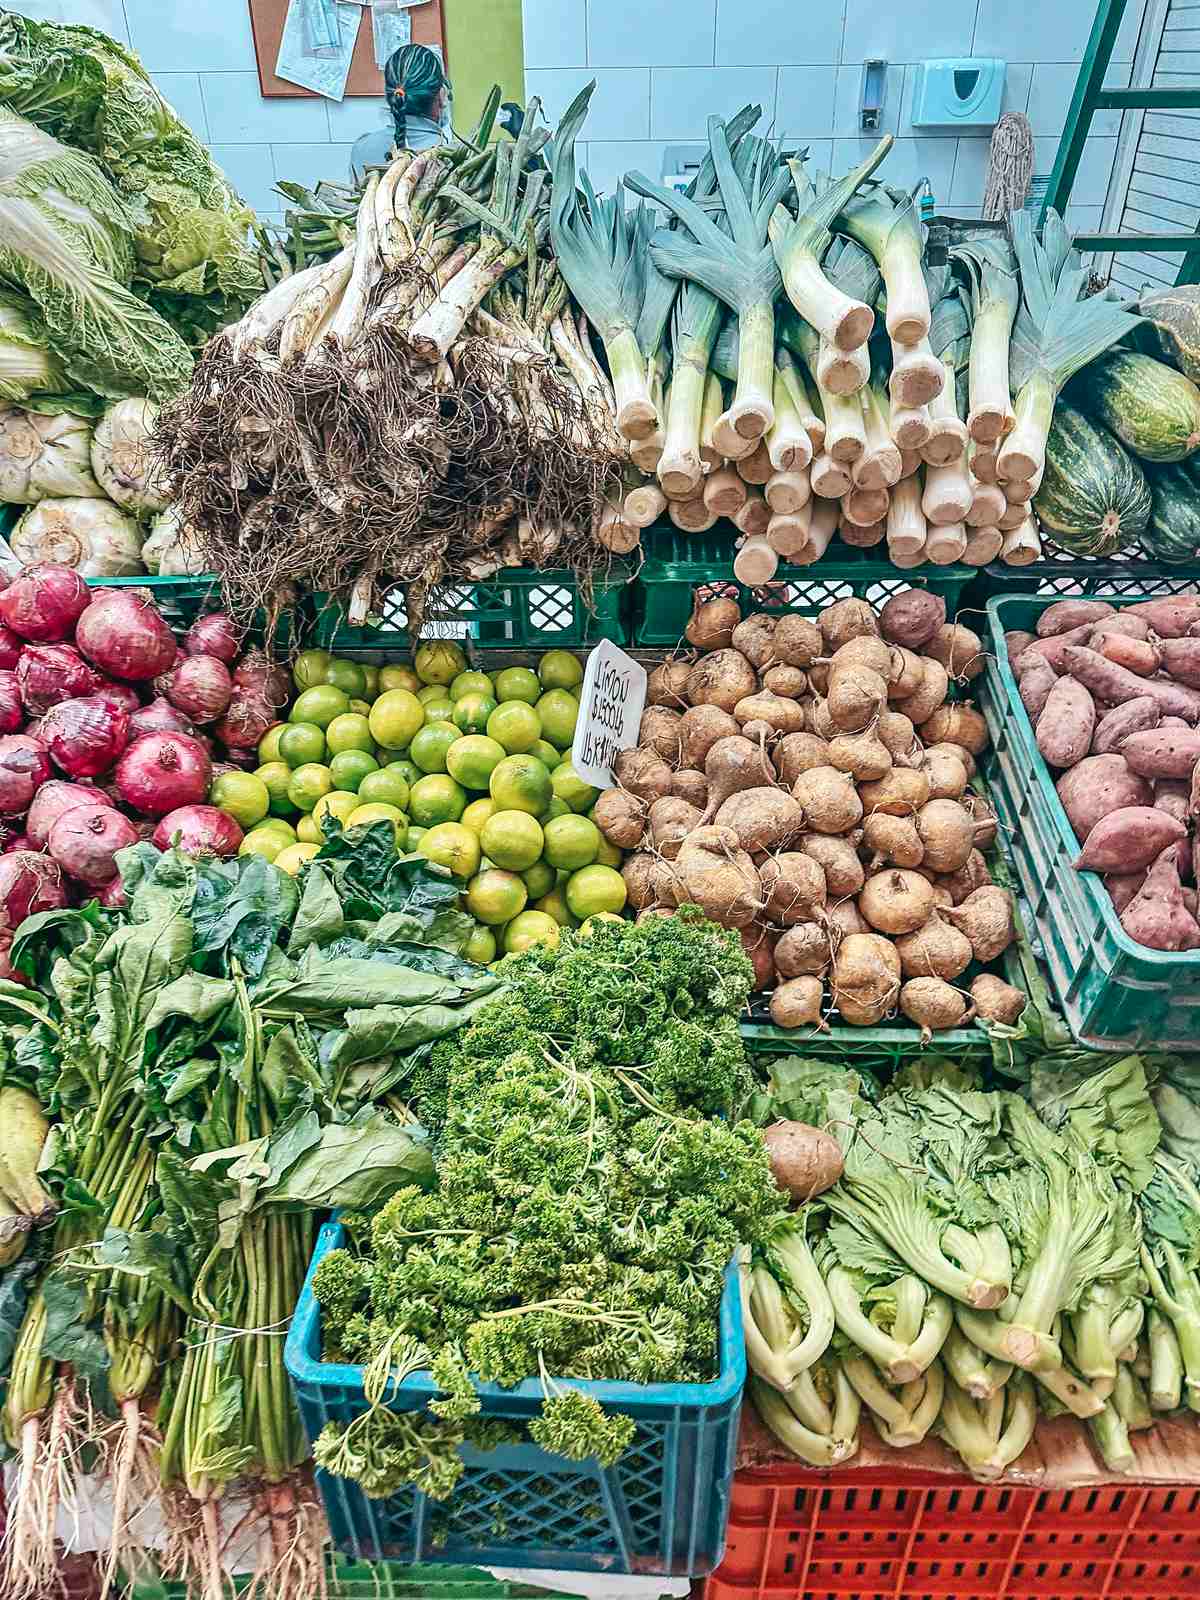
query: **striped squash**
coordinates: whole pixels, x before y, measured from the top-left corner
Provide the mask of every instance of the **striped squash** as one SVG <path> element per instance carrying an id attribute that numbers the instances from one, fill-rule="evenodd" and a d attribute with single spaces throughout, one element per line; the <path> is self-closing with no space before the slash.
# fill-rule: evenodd
<path id="1" fill-rule="evenodd" d="M 1135 543 L 1145 529 L 1151 513 L 1151 495 L 1145 474 L 1112 434 L 1088 419 L 1083 413 L 1059 401 L 1047 443 L 1045 474 L 1033 506 L 1044 530 L 1062 547 L 1080 555 L 1108 557 Z"/>
<path id="2" fill-rule="evenodd" d="M 1200 551 L 1200 476 L 1191 461 L 1152 468 L 1149 474 L 1153 499 L 1152 515 L 1141 542 L 1149 555 L 1165 562 L 1193 562 Z"/>
<path id="3" fill-rule="evenodd" d="M 1113 350 L 1083 370 L 1071 385 L 1071 402 L 1083 405 L 1141 460 L 1156 462 L 1175 462 L 1185 459 L 1200 447 L 1200 388 L 1180 372 L 1162 362 L 1134 351 Z"/>

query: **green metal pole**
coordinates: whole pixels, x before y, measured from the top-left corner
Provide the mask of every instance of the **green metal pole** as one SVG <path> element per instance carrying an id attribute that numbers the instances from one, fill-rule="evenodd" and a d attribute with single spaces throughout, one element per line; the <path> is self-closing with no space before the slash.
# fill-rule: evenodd
<path id="1" fill-rule="evenodd" d="M 1049 209 L 1065 212 L 1090 129 L 1093 116 L 1128 0 L 1100 0 L 1057 154 L 1054 167 L 1039 217 L 1039 228 Z"/>

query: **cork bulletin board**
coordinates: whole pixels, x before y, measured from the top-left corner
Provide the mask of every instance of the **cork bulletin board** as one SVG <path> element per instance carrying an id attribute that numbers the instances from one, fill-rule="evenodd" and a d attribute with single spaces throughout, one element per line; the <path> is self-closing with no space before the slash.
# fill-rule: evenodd
<path id="1" fill-rule="evenodd" d="M 261 92 L 264 98 L 316 98 L 311 91 L 276 76 L 274 71 L 289 0 L 248 0 Z M 382 73 L 375 65 L 369 9 L 364 5 L 345 91 L 346 97 L 381 97 L 384 91 Z M 443 0 L 429 0 L 411 10 L 413 43 L 437 46 L 450 67 L 446 54 Z"/>

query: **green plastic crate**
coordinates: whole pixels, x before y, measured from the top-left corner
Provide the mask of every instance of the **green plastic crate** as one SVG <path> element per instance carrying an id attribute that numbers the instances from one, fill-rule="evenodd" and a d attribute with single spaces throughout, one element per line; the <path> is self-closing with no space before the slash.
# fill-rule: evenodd
<path id="1" fill-rule="evenodd" d="M 406 1565 L 394 1562 L 363 1562 L 337 1555 L 328 1556 L 326 1600 L 568 1600 L 553 1589 L 498 1579 L 482 1568 L 430 1565 Z M 165 1580 L 149 1567 L 137 1577 L 124 1580 L 125 1600 L 187 1600 L 187 1583 Z M 249 1574 L 233 1578 L 232 1594 L 242 1594 L 252 1582 Z"/>
<path id="2" fill-rule="evenodd" d="M 573 572 L 563 570 L 504 569 L 492 579 L 450 591 L 429 614 L 423 636 L 467 639 L 485 647 L 571 648 L 607 640 L 622 645 L 628 643 L 631 569 L 624 562 L 614 562 L 604 575 L 596 576 L 589 605 Z M 339 651 L 359 650 L 403 652 L 412 648 L 402 585 L 386 594 L 377 623 L 360 628 L 348 625 L 342 605 L 321 595 L 315 596 L 315 644 Z"/>
<path id="3" fill-rule="evenodd" d="M 916 586 L 942 594 L 951 617 L 957 611 L 961 593 L 978 574 L 975 568 L 958 565 L 902 570 L 870 551 L 853 549 L 835 541 L 822 559 L 811 567 L 781 563 L 773 583 L 751 590 L 733 577 L 734 543 L 728 532 L 719 527 L 705 534 L 691 534 L 660 526 L 643 536 L 646 557 L 635 584 L 633 639 L 638 646 L 675 646 L 682 640 L 698 588 L 709 596 L 728 595 L 739 600 L 745 611 L 815 613 L 837 600 L 858 596 L 880 605 L 894 593 Z"/>
<path id="4" fill-rule="evenodd" d="M 874 1069 L 895 1071 L 909 1061 L 926 1054 L 947 1055 L 959 1060 L 991 1061 L 990 1041 L 982 1029 L 972 1027 L 937 1032 L 928 1045 L 921 1042 L 919 1030 L 913 1024 L 893 1025 L 877 1028 L 864 1028 L 836 1025 L 821 1033 L 808 1029 L 783 1029 L 771 1023 L 751 1020 L 739 1026 L 748 1051 L 754 1054 L 836 1057 L 839 1061 L 860 1060 Z"/>
<path id="5" fill-rule="evenodd" d="M 1160 1049 L 1200 1049 L 1200 952 L 1160 952 L 1138 945 L 1126 934 L 1099 877 L 1072 867 L 1080 847 L 1057 794 L 1051 774 L 1040 754 L 1009 663 L 1003 635 L 1012 629 L 1034 631 L 1037 619 L 1054 596 L 994 597 L 987 606 L 990 647 L 981 700 L 991 739 L 987 771 L 990 791 L 1061 1009 L 1075 1037 L 1087 1047 L 1119 1052 L 1149 1044 Z M 1150 597 L 1131 594 L 1108 597 L 1116 607 Z"/>
<path id="6" fill-rule="evenodd" d="M 1052 552 L 1043 560 L 1018 568 L 994 562 L 981 570 L 971 592 L 990 598 L 1007 595 L 1035 595 L 1053 598 L 1082 596 L 1107 598 L 1126 597 L 1133 599 L 1194 592 L 1200 579 L 1200 562 L 1167 563 L 1144 557 L 1138 551 L 1131 551 L 1121 560 L 1106 560 Z"/>

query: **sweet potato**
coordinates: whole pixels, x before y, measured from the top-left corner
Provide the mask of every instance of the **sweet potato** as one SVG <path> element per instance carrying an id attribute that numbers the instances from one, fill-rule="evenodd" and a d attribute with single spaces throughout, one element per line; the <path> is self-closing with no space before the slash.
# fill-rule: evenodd
<path id="1" fill-rule="evenodd" d="M 946 604 L 943 597 L 921 589 L 911 588 L 892 596 L 884 605 L 879 616 L 879 628 L 882 635 L 889 643 L 915 651 L 920 650 L 946 621 Z"/>
<path id="2" fill-rule="evenodd" d="M 1037 635 L 1021 630 L 1008 630 L 1004 636 L 1005 644 L 1010 663 L 1014 662 L 1024 649 L 1035 641 Z"/>
<path id="3" fill-rule="evenodd" d="M 1138 872 L 1106 874 L 1102 880 L 1112 900 L 1115 909 L 1119 915 L 1139 892 L 1145 880 L 1146 869 Z"/>
<path id="4" fill-rule="evenodd" d="M 864 869 L 851 838 L 837 835 L 806 832 L 797 843 L 797 849 L 810 856 L 822 867 L 825 875 L 828 901 L 833 901 L 856 894 L 862 889 L 865 879 Z"/>
<path id="5" fill-rule="evenodd" d="M 1155 700 L 1162 715 L 1175 715 L 1194 725 L 1200 718 L 1200 691 L 1180 686 L 1158 679 L 1144 679 L 1108 661 L 1096 651 L 1081 646 L 1069 646 L 1064 653 L 1068 671 L 1099 700 L 1111 705 L 1116 705 L 1141 696 L 1150 696 Z"/>
<path id="6" fill-rule="evenodd" d="M 1087 836 L 1080 854 L 1074 863 L 1075 869 L 1099 872 L 1133 872 L 1146 867 L 1168 847 L 1186 836 L 1186 828 L 1172 816 L 1151 806 L 1129 806 L 1110 813 L 1098 820 Z"/>
<path id="7" fill-rule="evenodd" d="M 1158 705 L 1153 697 L 1144 695 L 1135 699 L 1129 700 L 1107 712 L 1097 722 L 1092 743 L 1092 752 L 1096 755 L 1106 755 L 1118 750 L 1124 739 L 1128 736 L 1157 726 L 1160 716 Z"/>
<path id="8" fill-rule="evenodd" d="M 782 851 L 766 860 L 759 870 L 765 902 L 763 916 L 765 921 L 786 926 L 814 921 L 824 909 L 827 892 L 824 870 L 814 858 L 801 851 Z"/>
<path id="9" fill-rule="evenodd" d="M 850 1026 L 875 1026 L 895 1007 L 901 984 L 900 960 L 891 942 L 878 934 L 851 934 L 843 939 L 835 956 L 831 987 L 833 999 L 844 1021 Z"/>
<path id="10" fill-rule="evenodd" d="M 1036 629 L 1038 637 L 1047 637 L 1060 634 L 1098 620 L 1104 616 L 1113 614 L 1115 608 L 1108 601 L 1080 598 L 1069 598 L 1050 604 L 1037 620 Z"/>
<path id="11" fill-rule="evenodd" d="M 1139 892 L 1121 913 L 1121 926 L 1130 937 L 1147 948 L 1169 951 L 1191 950 L 1200 947 L 1200 925 L 1186 904 L 1179 874 L 1176 849 L 1167 847 L 1154 861 Z"/>
<path id="12" fill-rule="evenodd" d="M 757 675 L 751 663 L 739 652 L 730 648 L 718 650 L 704 656 L 690 669 L 687 686 L 687 696 L 693 706 L 713 705 L 731 713 L 739 701 L 754 693 L 758 686 Z"/>
<path id="13" fill-rule="evenodd" d="M 1058 675 L 1048 661 L 1042 658 L 1022 672 L 1018 685 L 1020 697 L 1031 722 L 1035 725 L 1058 679 Z"/>
<path id="14" fill-rule="evenodd" d="M 1150 638 L 1151 632 L 1149 625 L 1144 619 L 1130 615 L 1126 612 L 1117 612 L 1110 616 L 1103 618 L 1092 627 L 1090 642 L 1094 647 L 1098 647 L 1098 642 L 1111 635 L 1120 635 L 1128 638 L 1146 640 Z"/>
<path id="15" fill-rule="evenodd" d="M 1086 624 L 1062 634 L 1037 640 L 1012 662 L 1013 670 L 1019 677 L 1038 661 L 1046 661 L 1060 674 L 1067 670 L 1065 656 L 1068 647 L 1074 645 L 1086 646 L 1096 630 L 1092 624 Z"/>
<path id="16" fill-rule="evenodd" d="M 776 787 L 749 788 L 732 794 L 720 806 L 715 815 L 715 826 L 732 829 L 737 836 L 740 848 L 753 855 L 759 852 L 786 849 L 801 831 L 806 817 L 801 805 L 784 790 Z"/>
<path id="17" fill-rule="evenodd" d="M 1110 633 L 1098 638 L 1096 634 L 1092 635 L 1091 646 L 1107 659 L 1114 662 L 1139 676 L 1152 677 L 1159 669 L 1161 659 L 1159 651 L 1147 640 L 1136 639 L 1122 634 Z"/>
<path id="18" fill-rule="evenodd" d="M 1200 688 L 1200 638 L 1189 637 L 1161 640 L 1158 647 L 1161 658 L 1162 669 L 1176 682 L 1192 688 Z"/>
<path id="19" fill-rule="evenodd" d="M 1186 826 L 1190 815 L 1190 783 L 1179 779 L 1162 778 L 1154 781 L 1153 788 L 1153 804 L 1156 809 L 1164 810 Z"/>
<path id="20" fill-rule="evenodd" d="M 1123 609 L 1126 613 L 1142 618 L 1159 637 L 1165 639 L 1181 638 L 1187 635 L 1190 627 L 1200 621 L 1200 595 L 1168 597 L 1140 602 Z"/>
<path id="21" fill-rule="evenodd" d="M 1153 789 L 1145 778 L 1131 771 L 1121 753 L 1087 756 L 1057 780 L 1056 789 L 1077 838 L 1082 844 L 1099 820 L 1109 813 L 1132 806 L 1150 806 L 1153 802 Z"/>
<path id="22" fill-rule="evenodd" d="M 1062 769 L 1072 767 L 1086 755 L 1090 747 L 1095 723 L 1095 704 L 1086 687 L 1072 677 L 1063 677 L 1054 685 L 1036 725 L 1036 740 L 1039 751 L 1049 765 Z"/>
<path id="23" fill-rule="evenodd" d="M 1200 730 L 1190 728 L 1161 727 L 1129 735 L 1121 744 L 1120 751 L 1131 770 L 1150 778 L 1173 778 L 1189 780 L 1200 758 Z"/>
<path id="24" fill-rule="evenodd" d="M 924 656 L 940 661 L 952 678 L 969 681 L 982 673 L 986 666 L 986 658 L 980 637 L 961 623 L 942 625 L 924 647 Z"/>
<path id="25" fill-rule="evenodd" d="M 825 976 L 833 956 L 828 931 L 815 921 L 788 927 L 779 938 L 774 948 L 774 957 L 777 974 L 785 979 L 806 975 Z"/>

